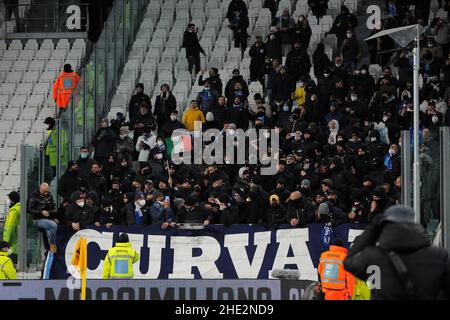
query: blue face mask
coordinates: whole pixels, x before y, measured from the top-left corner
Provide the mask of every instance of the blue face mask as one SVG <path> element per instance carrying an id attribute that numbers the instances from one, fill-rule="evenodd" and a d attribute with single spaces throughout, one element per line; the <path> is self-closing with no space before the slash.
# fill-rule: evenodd
<path id="1" fill-rule="evenodd" d="M 84 159 L 88 158 L 89 154 L 87 153 L 81 153 L 80 156 L 83 160 Z"/>
<path id="2" fill-rule="evenodd" d="M 283 106 L 283 111 L 288 112 L 289 110 L 289 106 L 285 106 L 287 105 Z"/>

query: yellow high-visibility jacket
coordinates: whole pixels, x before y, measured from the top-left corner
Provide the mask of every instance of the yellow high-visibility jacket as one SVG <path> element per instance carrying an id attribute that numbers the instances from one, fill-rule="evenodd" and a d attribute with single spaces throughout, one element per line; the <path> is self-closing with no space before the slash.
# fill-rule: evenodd
<path id="1" fill-rule="evenodd" d="M 110 249 L 109 250 L 106 256 L 104 265 L 102 279 L 132 279 L 134 275 L 133 270 L 133 264 L 139 260 L 139 254 L 135 250 L 131 248 L 131 243 L 116 243 L 116 246 Z"/>
<path id="2" fill-rule="evenodd" d="M 8 257 L 8 253 L 6 252 L 0 252 L 0 280 L 15 280 L 16 278 L 16 271 L 13 265 L 12 259 Z"/>

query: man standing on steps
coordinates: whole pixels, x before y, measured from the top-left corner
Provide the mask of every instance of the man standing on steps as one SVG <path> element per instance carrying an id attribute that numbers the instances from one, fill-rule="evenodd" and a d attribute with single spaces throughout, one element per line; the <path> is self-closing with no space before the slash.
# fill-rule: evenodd
<path id="1" fill-rule="evenodd" d="M 188 61 L 188 69 L 191 74 L 192 78 L 192 86 L 194 83 L 195 75 L 200 72 L 200 52 L 206 57 L 206 54 L 204 50 L 201 46 L 199 42 L 196 30 L 195 24 L 190 23 L 184 33 L 182 46 L 186 51 L 186 57 Z M 195 73 L 191 72 L 195 64 Z"/>
<path id="2" fill-rule="evenodd" d="M 53 98 L 55 102 L 57 107 L 59 108 L 60 112 L 66 109 L 73 91 L 75 89 L 80 78 L 80 76 L 73 71 L 71 64 L 65 64 L 63 71 L 58 77 L 55 82 L 53 88 Z"/>

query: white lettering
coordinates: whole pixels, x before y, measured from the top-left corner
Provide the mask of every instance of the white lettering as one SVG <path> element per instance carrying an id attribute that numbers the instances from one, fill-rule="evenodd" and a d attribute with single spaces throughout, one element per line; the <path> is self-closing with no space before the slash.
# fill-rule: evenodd
<path id="1" fill-rule="evenodd" d="M 79 6 L 77 5 L 70 5 L 69 7 L 68 5 L 66 12 L 68 14 L 72 14 L 67 18 L 66 23 L 66 25 L 67 29 L 72 30 L 80 30 L 81 28 L 81 10 Z"/>
<path id="2" fill-rule="evenodd" d="M 270 242 L 271 231 L 259 232 L 254 234 L 254 245 L 256 248 L 254 256 L 251 263 L 245 249 L 249 244 L 249 234 L 233 234 L 225 235 L 224 243 L 224 247 L 227 247 L 232 261 L 234 265 L 238 278 L 246 278 L 255 279 L 257 278 L 262 265 L 267 247 Z"/>

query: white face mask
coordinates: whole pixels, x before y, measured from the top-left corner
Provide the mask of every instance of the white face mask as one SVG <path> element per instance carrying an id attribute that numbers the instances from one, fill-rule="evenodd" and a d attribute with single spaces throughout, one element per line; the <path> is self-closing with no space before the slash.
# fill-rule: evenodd
<path id="1" fill-rule="evenodd" d="M 439 120 L 440 119 L 436 116 L 433 116 L 432 118 L 432 122 L 436 124 Z"/>
<path id="2" fill-rule="evenodd" d="M 388 118 L 387 116 L 383 116 L 383 122 L 385 122 L 389 119 Z"/>
<path id="3" fill-rule="evenodd" d="M 235 130 L 234 129 L 230 129 L 228 132 L 229 135 L 232 136 L 235 134 Z"/>
<path id="4" fill-rule="evenodd" d="M 315 95 L 314 97 L 313 95 L 311 98 L 311 101 L 315 101 L 316 99 Z"/>
<path id="5" fill-rule="evenodd" d="M 10 247 L 7 252 L 7 254 L 9 257 L 12 253 L 12 249 Z"/>
<path id="6" fill-rule="evenodd" d="M 324 73 L 324 77 L 327 78 L 331 75 L 328 73 Z"/>
<path id="7" fill-rule="evenodd" d="M 84 201 L 79 201 L 81 202 L 77 202 L 77 205 L 80 207 L 84 207 L 85 203 Z"/>
<path id="8" fill-rule="evenodd" d="M 157 141 L 157 145 L 160 146 L 164 145 L 163 144 L 163 141 Z"/>
<path id="9" fill-rule="evenodd" d="M 122 140 L 128 135 L 124 134 L 121 134 L 120 136 L 120 140 L 121 138 Z"/>
<path id="10" fill-rule="evenodd" d="M 169 117 L 171 118 L 170 119 L 173 121 L 175 121 L 177 118 L 177 116 L 173 115 Z"/>
<path id="11" fill-rule="evenodd" d="M 139 206 L 143 206 L 147 203 L 146 202 L 145 200 L 138 200 L 138 202 L 137 202 Z"/>
<path id="12" fill-rule="evenodd" d="M 364 75 L 368 72 L 364 69 L 363 69 L 360 71 L 362 75 Z"/>
<path id="13" fill-rule="evenodd" d="M 304 87 L 304 83 L 302 82 L 298 82 L 298 87 L 302 87 L 300 88 Z"/>
<path id="14" fill-rule="evenodd" d="M 389 151 L 388 151 L 391 156 L 395 155 L 396 153 L 397 152 L 393 149 L 389 149 Z"/>
<path id="15" fill-rule="evenodd" d="M 352 36 L 352 34 L 351 33 L 347 33 L 347 38 L 349 38 L 349 40 Z"/>
<path id="16" fill-rule="evenodd" d="M 351 96 L 351 101 L 356 101 L 357 100 L 357 96 Z"/>

